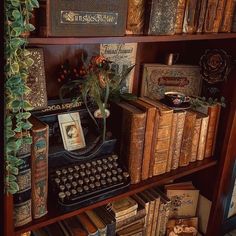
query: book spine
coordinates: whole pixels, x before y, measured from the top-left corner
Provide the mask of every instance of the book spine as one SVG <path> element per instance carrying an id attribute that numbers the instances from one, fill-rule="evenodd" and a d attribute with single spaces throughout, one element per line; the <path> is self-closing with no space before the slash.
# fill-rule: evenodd
<path id="1" fill-rule="evenodd" d="M 158 217 L 160 204 L 160 198 L 156 198 L 155 202 L 155 206 L 154 211 L 152 225 L 151 232 L 151 236 L 155 236 L 157 224 Z"/>
<path id="2" fill-rule="evenodd" d="M 191 153 L 190 162 L 195 162 L 197 159 L 197 152 L 199 144 L 200 133 L 202 120 L 202 117 L 197 117 L 194 127 L 193 139 L 192 142 Z"/>
<path id="3" fill-rule="evenodd" d="M 208 128 L 209 116 L 205 117 L 202 118 L 202 119 L 200 131 L 199 142 L 197 153 L 197 160 L 203 160 L 204 158 L 205 149 L 207 133 Z"/>
<path id="4" fill-rule="evenodd" d="M 143 151 L 143 143 L 145 132 L 145 130 L 146 114 L 138 114 L 134 115 L 133 113 L 127 112 L 125 111 L 123 115 L 122 122 L 122 133 L 121 150 L 121 154 L 125 159 L 128 165 L 128 167 L 131 179 L 131 183 L 134 184 L 140 182 L 141 176 L 142 161 Z"/>
<path id="5" fill-rule="evenodd" d="M 161 229 L 163 222 L 164 224 L 165 210 L 165 206 L 163 205 L 165 205 L 161 200 L 160 204 L 158 218 L 157 220 L 156 233 L 155 235 L 161 236 Z"/>
<path id="6" fill-rule="evenodd" d="M 186 116 L 184 127 L 183 135 L 182 140 L 180 155 L 179 164 L 180 167 L 188 165 L 190 160 L 192 143 L 194 127 L 196 118 L 196 113 L 191 112 L 187 111 Z"/>
<path id="7" fill-rule="evenodd" d="M 223 15 L 222 13 L 223 17 L 221 23 L 220 30 L 218 31 L 223 32 L 230 32 L 231 30 L 232 23 L 233 19 L 233 17 L 236 1 L 234 0 L 229 0 L 227 1 L 226 2 L 225 9 Z"/>
<path id="8" fill-rule="evenodd" d="M 143 34 L 144 21 L 145 5 L 145 1 L 143 0 L 128 0 L 128 10 L 127 21 L 126 30 L 126 34 Z"/>
<path id="9" fill-rule="evenodd" d="M 170 210 L 171 202 L 166 202 L 164 205 L 163 219 L 163 223 L 161 225 L 160 232 L 160 236 L 164 236 L 166 235 L 166 231 L 167 223 L 169 218 Z"/>
<path id="10" fill-rule="evenodd" d="M 183 134 L 184 127 L 186 115 L 186 112 L 179 112 L 181 113 L 177 113 L 177 120 L 176 129 L 175 140 L 173 150 L 173 155 L 171 164 L 171 168 L 172 170 L 177 169 L 179 165 L 179 161 L 181 146 Z"/>
<path id="11" fill-rule="evenodd" d="M 208 33 L 212 33 L 213 31 L 214 20 L 215 20 L 217 10 L 218 0 L 208 0 L 208 2 L 206 10 L 205 19 L 203 28 L 203 32 Z"/>
<path id="12" fill-rule="evenodd" d="M 176 16 L 175 29 L 175 33 L 177 34 L 181 34 L 183 30 L 183 24 L 185 9 L 186 4 L 186 0 L 179 0 L 178 2 Z"/>
<path id="13" fill-rule="evenodd" d="M 154 212 L 155 208 L 154 209 L 155 205 L 155 201 L 153 200 L 149 202 L 149 209 L 147 218 L 146 231 L 146 235 L 151 235 L 152 228 L 152 224 Z"/>
<path id="14" fill-rule="evenodd" d="M 236 32 L 236 6 L 235 4 L 234 10 L 232 22 L 231 32 Z"/>
<path id="15" fill-rule="evenodd" d="M 171 166 L 173 155 L 174 148 L 174 144 L 176 141 L 176 131 L 177 127 L 178 113 L 173 113 L 172 128 L 171 132 L 171 136 L 170 145 L 168 158 L 167 163 L 167 167 L 166 172 L 169 172 L 171 170 Z"/>
<path id="16" fill-rule="evenodd" d="M 45 128 L 41 129 L 33 129 L 32 132 L 32 140 L 33 138 L 32 147 L 31 157 L 32 163 L 32 202 L 33 218 L 36 219 L 41 217 L 47 214 L 47 205 L 48 183 L 48 147 L 49 143 L 48 139 L 49 135 L 49 130 L 48 125 L 45 125 Z"/>
<path id="17" fill-rule="evenodd" d="M 203 28 L 205 17 L 207 4 L 207 0 L 201 0 L 201 7 L 198 20 L 198 24 L 196 32 L 198 33 L 202 33 L 203 29 Z"/>
<path id="18" fill-rule="evenodd" d="M 218 3 L 216 11 L 216 16 L 214 20 L 213 27 L 213 32 L 216 33 L 219 31 L 222 20 L 224 14 L 224 10 L 226 2 L 226 0 L 219 0 Z"/>
<path id="19" fill-rule="evenodd" d="M 155 150 L 154 154 L 154 158 L 153 175 L 159 175 L 165 173 L 167 168 L 167 163 L 169 152 L 171 134 L 172 124 L 173 115 L 173 111 L 169 113 L 162 113 L 160 116 L 157 133 L 156 140 Z"/>

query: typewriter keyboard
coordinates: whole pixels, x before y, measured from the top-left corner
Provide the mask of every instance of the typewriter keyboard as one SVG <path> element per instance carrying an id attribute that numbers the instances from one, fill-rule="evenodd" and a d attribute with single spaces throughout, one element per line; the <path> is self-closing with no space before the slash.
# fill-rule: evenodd
<path id="1" fill-rule="evenodd" d="M 69 210 L 82 207 L 89 204 L 109 197 L 122 192 L 129 186 L 130 180 L 129 173 L 122 168 L 118 161 L 118 155 L 110 155 L 108 156 L 103 156 L 99 158 L 93 159 L 91 161 L 81 162 L 54 170 L 51 174 L 49 180 L 52 186 L 52 190 L 57 197 L 59 205 L 65 209 Z"/>

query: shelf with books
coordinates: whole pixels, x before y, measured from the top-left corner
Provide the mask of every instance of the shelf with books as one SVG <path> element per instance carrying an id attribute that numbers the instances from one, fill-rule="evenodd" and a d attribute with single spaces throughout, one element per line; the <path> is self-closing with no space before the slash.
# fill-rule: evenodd
<path id="1" fill-rule="evenodd" d="M 217 165 L 217 161 L 213 158 L 207 158 L 202 161 L 198 161 L 190 164 L 188 166 L 179 168 L 168 173 L 163 174 L 146 180 L 136 184 L 130 186 L 129 190 L 124 193 L 117 195 L 101 201 L 95 203 L 83 208 L 69 212 L 64 213 L 56 209 L 56 205 L 53 201 L 56 199 L 49 201 L 48 206 L 48 214 L 45 216 L 37 220 L 34 220 L 30 223 L 24 226 L 15 229 L 15 235 L 17 236 L 24 232 L 43 227 L 53 223 L 76 215 L 87 210 L 103 205 L 115 200 L 120 199 L 124 197 L 132 195 L 154 186 L 162 185 L 169 182 L 169 181 L 177 179 L 191 174 L 204 169 Z"/>
<path id="2" fill-rule="evenodd" d="M 217 33 L 213 34 L 184 34 L 174 35 L 152 36 L 131 36 L 109 37 L 33 37 L 28 39 L 30 45 L 67 45 L 84 44 L 88 44 L 111 43 L 131 43 L 148 42 L 166 42 L 181 41 L 200 40 L 204 40 L 227 39 L 236 39 L 236 33 Z"/>

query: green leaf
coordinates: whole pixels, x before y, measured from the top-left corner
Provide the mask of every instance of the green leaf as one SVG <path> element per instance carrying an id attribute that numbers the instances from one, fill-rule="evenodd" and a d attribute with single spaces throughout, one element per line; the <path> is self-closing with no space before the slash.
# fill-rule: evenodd
<path id="1" fill-rule="evenodd" d="M 16 132 L 22 132 L 22 127 L 18 127 L 13 130 Z"/>
<path id="2" fill-rule="evenodd" d="M 9 129 L 7 129 L 6 132 L 6 138 L 9 139 L 10 137 L 14 137 L 15 136 L 15 132 Z"/>
<path id="3" fill-rule="evenodd" d="M 10 174 L 6 176 L 6 181 L 9 182 L 16 181 L 17 178 L 13 175 Z"/>
<path id="4" fill-rule="evenodd" d="M 8 184 L 8 186 L 7 191 L 12 194 L 15 194 L 18 190 L 19 192 L 19 187 L 17 183 L 14 181 L 10 181 Z"/>
<path id="5" fill-rule="evenodd" d="M 25 62 L 27 66 L 32 66 L 34 64 L 34 60 L 28 57 L 25 61 Z"/>
<path id="6" fill-rule="evenodd" d="M 11 105 L 13 109 L 17 110 L 21 108 L 22 102 L 23 101 L 15 100 L 14 100 Z"/>
<path id="7" fill-rule="evenodd" d="M 15 36 L 19 36 L 22 32 L 22 28 L 18 27 L 14 27 L 13 30 L 15 33 L 14 37 Z"/>
<path id="8" fill-rule="evenodd" d="M 10 173 L 14 175 L 18 175 L 19 172 L 17 167 L 14 166 L 9 164 L 9 165 L 6 166 L 6 170 Z"/>
<path id="9" fill-rule="evenodd" d="M 12 15 L 16 21 L 18 19 L 21 17 L 21 14 L 19 10 L 14 10 L 12 11 Z"/>
<path id="10" fill-rule="evenodd" d="M 27 31 L 31 31 L 35 30 L 35 29 L 34 25 L 33 25 L 29 23 L 30 24 L 25 25 L 25 30 Z"/>
<path id="11" fill-rule="evenodd" d="M 20 5 L 20 0 L 11 0 L 11 4 L 15 7 L 21 6 Z"/>
<path id="12" fill-rule="evenodd" d="M 15 62 L 11 65 L 11 69 L 13 73 L 18 73 L 19 71 L 19 64 Z"/>
<path id="13" fill-rule="evenodd" d="M 13 76 L 9 78 L 7 82 L 7 84 L 11 85 L 15 85 L 21 83 L 22 81 L 21 77 L 19 76 Z"/>
<path id="14" fill-rule="evenodd" d="M 10 127 L 12 127 L 12 117 L 8 115 L 5 120 L 5 126 Z"/>
<path id="15" fill-rule="evenodd" d="M 27 101 L 23 101 L 23 107 L 25 111 L 29 111 L 33 109 L 33 108 L 29 102 Z"/>
<path id="16" fill-rule="evenodd" d="M 39 8 L 39 4 L 37 0 L 31 0 L 31 4 L 32 4 L 34 8 Z"/>
<path id="17" fill-rule="evenodd" d="M 22 127 L 24 130 L 28 130 L 31 129 L 32 125 L 30 122 L 25 122 Z"/>

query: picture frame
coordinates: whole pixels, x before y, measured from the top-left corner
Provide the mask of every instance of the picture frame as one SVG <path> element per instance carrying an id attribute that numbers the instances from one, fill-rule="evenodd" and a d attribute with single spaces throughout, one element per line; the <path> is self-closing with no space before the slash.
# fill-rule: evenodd
<path id="1" fill-rule="evenodd" d="M 83 132 L 81 124 L 80 117 L 78 112 L 72 112 L 74 113 L 59 114 L 58 116 L 58 120 L 61 133 L 64 147 L 65 150 L 70 151 L 71 151 L 83 148 L 86 146 Z"/>
<path id="2" fill-rule="evenodd" d="M 184 94 L 187 96 L 199 96 L 201 92 L 202 78 L 200 72 L 200 67 L 192 65 L 176 65 L 154 64 L 143 64 L 143 70 L 141 86 L 141 97 L 148 97 L 152 99 L 159 100 L 163 98 L 165 92 L 179 92 Z"/>

